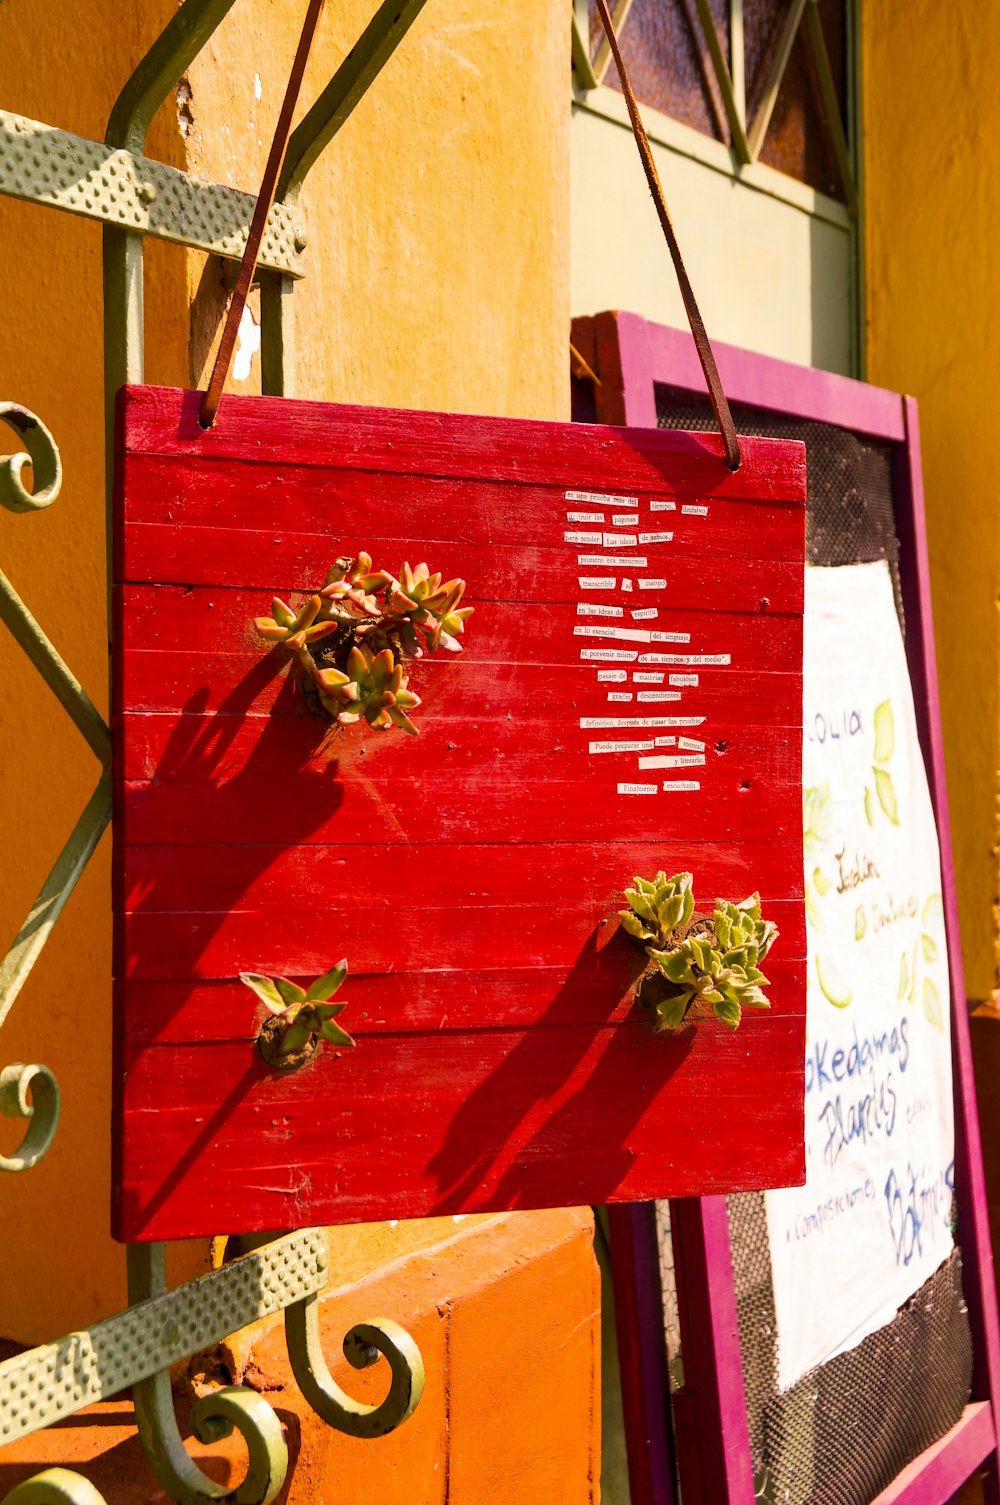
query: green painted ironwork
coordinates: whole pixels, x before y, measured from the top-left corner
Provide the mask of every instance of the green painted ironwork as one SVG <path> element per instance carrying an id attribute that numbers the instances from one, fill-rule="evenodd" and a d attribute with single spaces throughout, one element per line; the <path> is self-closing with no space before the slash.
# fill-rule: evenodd
<path id="1" fill-rule="evenodd" d="M 328 1279 L 327 1239 L 324 1230 L 310 1229 L 280 1238 L 174 1290 L 167 1290 L 165 1280 L 134 1273 L 132 1291 L 145 1291 L 126 1310 L 75 1333 L 17 1355 L 0 1364 L 0 1446 L 51 1425 L 86 1405 L 143 1382 L 193 1353 L 210 1347 L 238 1328 L 281 1311 L 288 1303 L 315 1297 Z M 163 1245 L 141 1246 L 131 1262 L 141 1265 L 162 1259 Z M 5 1074 L 0 1074 L 0 1105 Z"/>
<path id="2" fill-rule="evenodd" d="M 320 1417 L 337 1430 L 358 1438 L 378 1438 L 395 1429 L 413 1413 L 423 1393 L 424 1371 L 420 1350 L 408 1333 L 391 1319 L 381 1318 L 354 1326 L 344 1340 L 344 1354 L 355 1368 L 365 1368 L 385 1357 L 392 1373 L 389 1393 L 379 1405 L 368 1405 L 354 1400 L 334 1382 L 321 1349 L 317 1297 L 311 1297 L 288 1307 L 285 1313 L 286 1339 L 292 1370 L 305 1398 Z"/>
<path id="3" fill-rule="evenodd" d="M 62 481 L 61 457 L 52 436 L 40 419 L 26 408 L 11 402 L 0 402 L 0 420 L 15 431 L 23 442 L 27 453 L 20 452 L 0 462 L 0 504 L 15 512 L 36 511 L 48 506 L 58 497 Z M 30 489 L 24 485 L 23 472 L 29 464 L 33 472 L 33 485 Z"/>
<path id="4" fill-rule="evenodd" d="M 11 1155 L 0 1154 L 0 1170 L 13 1172 L 29 1170 L 42 1159 L 50 1147 L 56 1134 L 60 1113 L 60 1095 L 56 1078 L 46 1067 L 36 1064 L 13 1063 L 0 1070 L 0 1113 L 29 1121 L 29 1127 L 18 1149 Z"/>
<path id="5" fill-rule="evenodd" d="M 133 233 L 173 242 L 238 261 L 242 254 L 256 197 L 222 185 L 200 182 L 181 171 L 131 151 L 97 143 L 19 115 L 0 110 L 0 190 L 2 194 L 129 229 Z M 304 225 L 298 211 L 277 203 L 270 213 L 260 255 L 261 265 L 297 278 L 304 275 Z"/>
<path id="6" fill-rule="evenodd" d="M 268 1505 L 282 1487 L 289 1462 L 281 1425 L 262 1396 L 231 1386 L 200 1399 L 191 1412 L 192 1429 L 206 1443 L 240 1430 L 248 1449 L 249 1471 L 234 1490 L 212 1483 L 186 1453 L 173 1410 L 169 1365 L 263 1316 L 285 1309 L 292 1367 L 308 1401 L 329 1424 L 358 1437 L 382 1436 L 411 1415 L 423 1391 L 424 1367 L 416 1343 L 389 1318 L 358 1325 L 345 1338 L 345 1352 L 357 1368 L 387 1358 L 391 1375 L 389 1394 L 377 1407 L 355 1402 L 332 1381 L 319 1341 L 317 1299 L 326 1278 L 326 1235 L 321 1229 L 282 1237 L 260 1236 L 252 1253 L 173 1291 L 166 1286 L 164 1245 L 133 1245 L 128 1250 L 130 1307 L 110 1319 L 0 1365 L 0 1446 L 132 1384 L 139 1435 L 154 1473 L 171 1499 L 191 1505 L 231 1500 L 242 1505 Z M 143 155 L 151 118 L 231 8 L 235 0 L 185 0 L 121 91 L 110 117 L 102 144 L 0 110 L 0 193 L 103 221 L 108 552 L 115 396 L 122 383 L 143 380 L 143 241 L 149 235 L 236 260 L 242 252 L 255 201 L 253 196 L 194 180 Z M 386 0 L 291 139 L 281 197 L 270 214 L 261 258 L 264 390 L 288 395 L 294 380 L 292 298 L 296 279 L 304 275 L 305 228 L 295 202 L 308 172 L 397 47 L 426 0 Z M 101 779 L 0 968 L 0 1026 L 111 817 L 110 740 L 107 724 L 5 576 L 0 573 L 0 617 L 81 732 L 102 766 Z M 0 462 L 0 503 L 14 511 L 35 511 L 55 500 L 62 480 L 58 449 L 43 423 L 16 404 L 3 403 L 0 418 L 19 435 L 27 453 Z M 17 1153 L 0 1159 L 0 1170 L 28 1170 L 49 1149 L 58 1121 L 59 1087 L 45 1066 L 16 1063 L 0 1070 L 0 1112 L 25 1119 L 29 1126 Z M 49 1469 L 11 1492 L 3 1505 L 106 1505 L 87 1479 L 66 1469 Z M 30 463 L 33 485 L 23 482 Z"/>
<path id="7" fill-rule="evenodd" d="M 17 1486 L 5 1496 L 2 1505 L 107 1505 L 104 1496 L 83 1476 L 71 1470 L 57 1467 L 48 1469 Z"/>

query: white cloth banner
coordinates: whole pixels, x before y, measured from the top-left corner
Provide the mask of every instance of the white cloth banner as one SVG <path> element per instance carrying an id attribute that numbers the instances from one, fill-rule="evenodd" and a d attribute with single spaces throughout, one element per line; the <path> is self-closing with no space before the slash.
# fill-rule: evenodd
<path id="1" fill-rule="evenodd" d="M 917 735 L 910 682 L 886 563 L 811 569 L 806 572 L 803 803 L 808 951 L 805 1186 L 765 1194 L 776 1310 L 779 1389 L 785 1389 L 814 1366 L 850 1348 L 884 1325 L 950 1253 L 954 1145 L 948 965 L 944 934 L 938 840 Z"/>

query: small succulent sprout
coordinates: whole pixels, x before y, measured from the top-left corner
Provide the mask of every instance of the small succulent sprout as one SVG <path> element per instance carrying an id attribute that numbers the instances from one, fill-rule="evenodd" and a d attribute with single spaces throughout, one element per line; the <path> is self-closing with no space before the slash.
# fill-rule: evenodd
<path id="1" fill-rule="evenodd" d="M 284 644 L 291 652 L 296 652 L 308 644 L 319 640 L 337 628 L 337 623 L 326 620 L 316 621 L 323 604 L 319 595 L 312 595 L 297 612 L 276 596 L 272 602 L 272 618 L 260 617 L 255 619 L 255 625 L 260 635 L 269 641 Z"/>
<path id="2" fill-rule="evenodd" d="M 282 977 L 272 977 L 254 973 L 240 973 L 240 979 L 266 1006 L 281 1025 L 278 1055 L 284 1057 L 302 1050 L 315 1035 L 336 1046 L 353 1048 L 356 1042 L 335 1020 L 346 1004 L 330 1002 L 347 975 L 348 963 L 344 958 L 306 989 Z"/>
<path id="3" fill-rule="evenodd" d="M 407 713 L 420 704 L 419 698 L 408 690 L 402 667 L 388 647 L 377 653 L 362 645 L 353 648 L 348 659 L 346 673 L 335 669 L 316 671 L 314 681 L 324 708 L 341 724 L 352 724 L 362 717 L 376 730 L 389 730 L 393 725 L 416 735 L 419 729 L 409 720 Z"/>
<path id="4" fill-rule="evenodd" d="M 661 869 L 652 881 L 636 876 L 633 881 L 634 886 L 624 893 L 630 907 L 620 912 L 623 927 L 630 937 L 647 947 L 666 948 L 674 932 L 690 923 L 694 912 L 693 879 L 691 873 L 680 873 L 668 878 Z"/>

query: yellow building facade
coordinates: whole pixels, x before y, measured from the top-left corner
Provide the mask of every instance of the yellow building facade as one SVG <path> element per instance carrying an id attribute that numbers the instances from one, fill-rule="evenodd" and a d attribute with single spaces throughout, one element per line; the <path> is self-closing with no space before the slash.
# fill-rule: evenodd
<path id="1" fill-rule="evenodd" d="M 1000 524 L 992 462 L 1000 293 L 993 268 L 998 202 L 1000 11 L 866 0 L 860 6 L 862 227 L 767 178 L 711 180 L 719 203 L 710 220 L 692 148 L 672 135 L 656 148 L 683 242 L 712 246 L 688 259 L 713 335 L 850 374 L 862 353 L 868 380 L 916 394 L 920 406 L 943 712 L 967 982 L 973 999 L 990 998 L 997 980 Z M 637 162 L 614 103 L 573 108 L 567 7 L 523 0 L 492 8 L 466 0 L 432 0 L 312 174 L 305 193 L 308 272 L 296 293 L 296 397 L 552 419 L 569 417 L 569 318 L 617 305 L 680 323 Z M 309 1477 L 372 1480 L 384 1500 L 597 1500 L 600 1470 L 600 1297 L 590 1210 L 330 1230 L 331 1310 L 342 1330 L 377 1306 L 415 1332 L 428 1364 L 428 1393 L 412 1424 L 370 1453 L 345 1438 L 313 1439 Z M 0 1336 L 25 1345 L 47 1340 L 120 1309 L 126 1301 L 124 1251 L 110 1239 L 110 838 L 106 835 L 3 1029 L 1 1061 L 45 1061 L 62 1085 L 64 1108 L 57 1148 L 31 1175 L 0 1177 Z M 0 252 L 6 308 L 0 355 L 0 396 L 26 405 L 47 423 L 63 453 L 64 493 L 49 511 L 21 517 L 0 511 L 0 564 L 99 707 L 107 705 L 101 241 L 98 225 L 0 197 Z M 239 0 L 154 120 L 149 154 L 200 177 L 256 193 L 300 26 L 302 7 Z M 118 90 L 177 7 L 169 0 L 97 8 L 56 0 L 7 0 L 0 8 L 0 107 L 100 141 Z M 93 786 L 97 766 L 21 653 L 0 633 L 0 764 L 5 862 L 0 869 L 0 915 L 6 939 L 16 930 Z M 148 241 L 146 281 L 146 377 L 156 384 L 199 386 L 207 374 L 227 293 L 218 260 Z M 305 109 L 369 20 L 373 0 L 328 5 L 302 93 Z M 194 1241 L 169 1252 L 175 1280 L 211 1267 L 222 1251 Z M 276 1341 L 270 1328 L 233 1340 L 225 1363 L 241 1374 Z M 260 391 L 260 364 L 246 340 L 249 374 L 233 390 Z M 17 1145 L 23 1126 L 0 1119 L 0 1153 Z M 626 173 L 623 208 L 607 211 Z M 752 277 L 737 258 L 752 241 Z"/>

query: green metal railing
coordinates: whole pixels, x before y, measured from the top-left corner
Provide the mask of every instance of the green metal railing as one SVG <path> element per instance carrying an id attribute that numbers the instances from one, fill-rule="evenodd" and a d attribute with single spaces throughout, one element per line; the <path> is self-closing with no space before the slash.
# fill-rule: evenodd
<path id="1" fill-rule="evenodd" d="M 238 1429 L 248 1445 L 249 1471 L 234 1490 L 212 1483 L 184 1448 L 173 1410 L 169 1367 L 257 1319 L 283 1311 L 291 1370 L 309 1404 L 330 1426 L 357 1438 L 380 1437 L 403 1422 L 417 1406 L 423 1386 L 422 1356 L 411 1338 L 389 1318 L 357 1325 L 345 1338 L 344 1353 L 357 1369 L 386 1359 L 392 1376 L 389 1394 L 377 1407 L 357 1403 L 334 1383 L 321 1350 L 317 1302 L 328 1277 L 325 1232 L 316 1229 L 257 1241 L 259 1246 L 210 1274 L 171 1290 L 167 1284 L 164 1244 L 128 1247 L 129 1308 L 101 1323 L 0 1363 L 0 1447 L 131 1385 L 139 1434 L 152 1470 L 170 1498 L 185 1505 L 231 1500 L 243 1505 L 269 1505 L 284 1483 L 289 1456 L 277 1416 L 261 1395 L 232 1385 L 197 1401 L 190 1421 L 200 1441 L 214 1441 Z M 0 193 L 103 222 L 108 550 L 110 563 L 114 398 L 121 384 L 143 381 L 143 241 L 150 236 L 239 261 L 256 200 L 229 188 L 199 181 L 144 156 L 147 133 L 156 111 L 231 9 L 235 0 L 185 0 L 120 92 L 103 144 L 0 110 Z M 261 252 L 263 390 L 290 396 L 294 383 L 294 286 L 305 273 L 305 229 L 296 201 L 312 167 L 394 52 L 426 0 L 386 0 L 290 139 L 276 204 L 269 215 Z M 0 618 L 85 739 L 101 766 L 96 787 L 0 966 L 0 1029 L 111 818 L 109 726 L 6 577 L 0 572 Z M 0 422 L 15 431 L 25 451 L 0 460 L 0 504 L 14 512 L 30 512 L 55 503 L 63 480 L 58 447 L 40 418 L 12 402 L 0 402 Z M 0 1157 L 0 1172 L 26 1173 L 50 1150 L 59 1124 L 59 1087 L 47 1066 L 17 1062 L 0 1068 L 0 1113 L 26 1121 L 25 1135 L 15 1153 Z M 106 1505 L 98 1491 L 78 1473 L 55 1467 L 14 1488 L 2 1505 Z"/>

